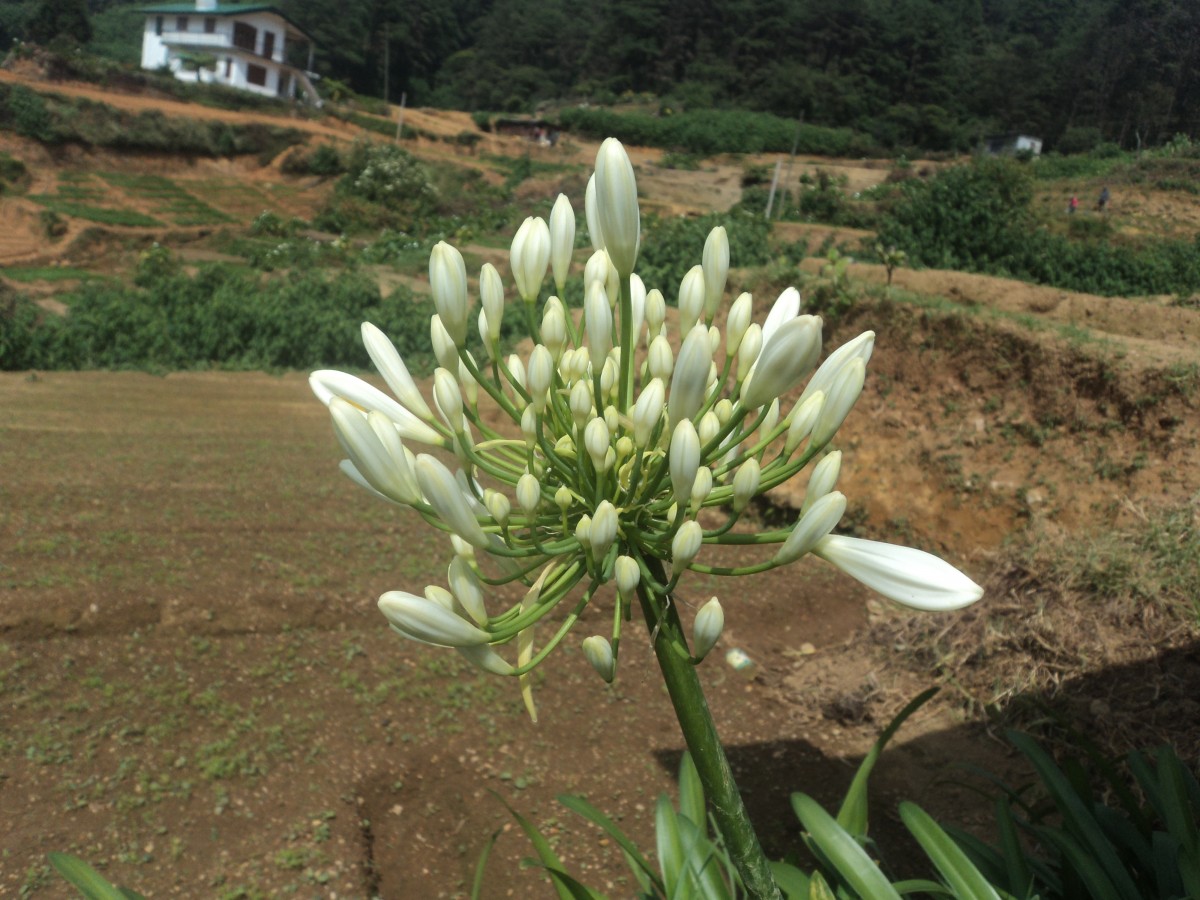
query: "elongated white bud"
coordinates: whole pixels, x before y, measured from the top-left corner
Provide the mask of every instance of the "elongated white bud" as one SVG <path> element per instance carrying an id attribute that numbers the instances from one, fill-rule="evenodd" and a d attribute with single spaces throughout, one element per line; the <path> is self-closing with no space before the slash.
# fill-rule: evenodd
<path id="1" fill-rule="evenodd" d="M 364 345 L 373 363 L 384 379 L 389 388 L 405 408 L 418 417 L 427 421 L 432 420 L 432 413 L 416 385 L 400 355 L 392 343 L 380 329 L 367 321 L 360 326 Z"/>
<path id="2" fill-rule="evenodd" d="M 712 470 L 705 466 L 701 466 L 697 471 L 695 481 L 693 485 L 690 499 L 692 504 L 698 509 L 705 501 L 711 492 L 713 485 L 713 481 Z"/>
<path id="3" fill-rule="evenodd" d="M 685 275 L 681 283 L 678 296 L 679 318 L 679 332 L 686 335 L 702 316 L 705 310 L 705 274 L 702 266 L 697 265 L 692 267 Z"/>
<path id="4" fill-rule="evenodd" d="M 432 296 L 442 323 L 456 348 L 465 345 L 468 321 L 467 279 L 464 261 L 459 250 L 443 241 L 435 245 L 431 253 L 429 264 L 429 275 Z"/>
<path id="5" fill-rule="evenodd" d="M 672 577 L 677 576 L 687 569 L 698 554 L 702 543 L 703 534 L 701 526 L 694 520 L 689 520 L 681 526 L 672 541 Z"/>
<path id="6" fill-rule="evenodd" d="M 705 318 L 710 322 L 715 314 L 725 290 L 730 261 L 730 249 L 726 229 L 722 226 L 717 226 L 710 231 L 705 243 L 702 255 L 706 297 L 704 309 Z"/>
<path id="7" fill-rule="evenodd" d="M 617 534 L 618 522 L 617 512 L 612 503 L 604 499 L 597 507 L 592 519 L 591 532 L 591 548 L 593 556 L 597 561 L 602 560 L 615 539 Z"/>
<path id="8" fill-rule="evenodd" d="M 661 291 L 656 288 L 649 291 L 646 296 L 645 307 L 645 318 L 648 330 L 648 338 L 652 340 L 657 337 L 664 323 L 666 314 L 666 301 Z"/>
<path id="9" fill-rule="evenodd" d="M 507 524 L 511 511 L 511 503 L 506 495 L 498 491 L 485 491 L 485 506 L 496 523 L 502 527 Z"/>
<path id="10" fill-rule="evenodd" d="M 714 411 L 710 410 L 701 417 L 697 430 L 701 446 L 706 446 L 717 437 L 722 427 L 719 419 Z"/>
<path id="11" fill-rule="evenodd" d="M 700 410 L 705 398 L 712 361 L 707 328 L 699 323 L 685 337 L 674 370 L 668 402 L 668 412 L 672 429 L 681 419 L 690 419 Z"/>
<path id="12" fill-rule="evenodd" d="M 579 380 L 572 386 L 569 396 L 569 405 L 576 428 L 583 429 L 593 416 L 593 401 L 590 383 L 584 380 Z"/>
<path id="13" fill-rule="evenodd" d="M 437 515 L 458 535 L 477 548 L 486 548 L 489 540 L 480 526 L 459 484 L 452 473 L 438 460 L 426 454 L 416 456 L 415 474 L 422 491 Z"/>
<path id="14" fill-rule="evenodd" d="M 393 421 L 403 438 L 437 446 L 445 446 L 446 442 L 440 434 L 394 399 L 361 379 L 343 372 L 331 370 L 317 370 L 309 376 L 310 387 L 321 402 L 328 406 L 334 397 L 340 397 L 367 411 L 377 410 Z"/>
<path id="15" fill-rule="evenodd" d="M 390 591 L 379 597 L 378 606 L 391 625 L 407 637 L 429 644 L 448 647 L 459 647 L 486 644 L 490 638 L 488 634 L 439 603 L 402 591 Z"/>
<path id="16" fill-rule="evenodd" d="M 335 433 L 357 471 L 370 487 L 392 500 L 403 503 L 411 503 L 418 500 L 395 459 L 366 416 L 352 404 L 339 398 L 332 398 L 329 408 Z M 399 462 L 403 465 L 402 453 Z"/>
<path id="17" fill-rule="evenodd" d="M 752 294 L 744 292 L 731 304 L 726 323 L 726 354 L 731 357 L 737 353 L 743 338 L 751 321 L 753 311 Z"/>
<path id="18" fill-rule="evenodd" d="M 439 367 L 434 372 L 434 398 L 439 409 L 448 426 L 456 434 L 460 434 L 464 431 L 463 408 L 462 398 L 457 378 L 445 369 Z"/>
<path id="19" fill-rule="evenodd" d="M 458 349 L 452 337 L 446 328 L 439 314 L 430 317 L 430 332 L 431 344 L 435 358 L 440 366 L 448 370 L 454 370 L 457 364 L 458 354 Z"/>
<path id="20" fill-rule="evenodd" d="M 724 623 L 723 609 L 715 595 L 697 612 L 693 625 L 693 653 L 696 659 L 701 660 L 706 656 L 716 643 L 723 631 Z"/>
<path id="21" fill-rule="evenodd" d="M 652 340 L 649 346 L 647 354 L 647 368 L 651 378 L 661 379 L 665 383 L 672 375 L 674 364 L 673 354 L 668 340 L 665 336 L 659 335 Z"/>
<path id="22" fill-rule="evenodd" d="M 756 458 L 751 457 L 738 468 L 733 480 L 733 500 L 732 504 L 735 514 L 743 511 L 758 491 L 761 475 L 760 466 Z"/>
<path id="23" fill-rule="evenodd" d="M 593 282 L 588 286 L 585 301 L 585 318 L 587 333 L 589 358 L 594 372 L 600 372 L 612 347 L 612 317 L 607 295 L 601 283 Z"/>
<path id="24" fill-rule="evenodd" d="M 762 332 L 760 326 L 756 323 L 751 323 L 748 327 L 739 346 L 737 357 L 737 382 L 743 383 L 757 360 L 762 348 Z"/>
<path id="25" fill-rule="evenodd" d="M 538 217 L 528 217 L 522 224 L 515 235 L 511 246 L 510 261 L 513 277 L 520 295 L 525 302 L 532 302 L 537 298 L 549 264 L 551 248 L 551 237 L 546 221 Z"/>
<path id="26" fill-rule="evenodd" d="M 627 555 L 617 556 L 614 567 L 614 577 L 620 594 L 628 600 L 632 598 L 640 582 L 641 572 L 635 559 Z"/>
<path id="27" fill-rule="evenodd" d="M 537 344 L 531 352 L 526 376 L 528 389 L 531 399 L 531 404 L 537 414 L 541 414 L 545 408 L 548 397 L 548 392 L 552 385 L 555 368 L 553 358 L 549 350 L 543 344 Z"/>
<path id="28" fill-rule="evenodd" d="M 847 504 L 844 494 L 836 490 L 824 495 L 810 506 L 806 512 L 802 512 L 790 535 L 773 559 L 780 564 L 787 564 L 812 551 L 816 544 L 832 531 L 844 514 Z"/>
<path id="29" fill-rule="evenodd" d="M 834 451 L 827 454 L 814 466 L 810 476 L 801 510 L 801 514 L 807 511 L 818 500 L 835 489 L 840 472 L 842 457 L 842 451 Z"/>
<path id="30" fill-rule="evenodd" d="M 657 377 L 652 379 L 642 392 L 634 406 L 633 415 L 633 423 L 634 441 L 639 448 L 647 447 L 655 428 L 660 421 L 665 403 L 665 388 L 663 380 Z"/>
<path id="31" fill-rule="evenodd" d="M 631 314 L 631 334 L 633 342 L 636 346 L 644 324 L 644 317 L 647 292 L 643 280 L 635 273 L 630 276 Z"/>
<path id="32" fill-rule="evenodd" d="M 520 358 L 515 354 L 510 354 L 506 360 L 506 364 L 511 383 L 523 389 L 526 385 L 526 374 L 524 365 Z"/>
<path id="33" fill-rule="evenodd" d="M 810 434 L 824 403 L 824 392 L 818 391 L 802 402 L 798 402 L 790 415 L 789 427 L 785 440 L 785 454 L 790 455 L 804 438 Z"/>
<path id="34" fill-rule="evenodd" d="M 673 492 L 677 502 L 685 505 L 690 498 L 700 460 L 700 441 L 695 427 L 689 419 L 683 419 L 673 429 L 669 450 L 669 470 Z"/>
<path id="35" fill-rule="evenodd" d="M 590 515 L 584 514 L 578 521 L 576 525 L 574 534 L 581 547 L 590 551 L 591 545 L 591 533 L 592 519 Z"/>
<path id="36" fill-rule="evenodd" d="M 614 138 L 608 138 L 602 144 L 598 152 L 595 165 L 596 215 L 603 235 L 604 246 L 622 278 L 627 278 L 635 267 L 640 239 L 640 221 L 635 174 L 627 154 L 620 142 Z"/>
<path id="37" fill-rule="evenodd" d="M 962 608 L 980 599 L 984 590 L 960 571 L 940 558 L 916 549 L 838 535 L 829 535 L 818 542 L 812 552 L 875 591 L 903 605 L 926 611 L 941 611 Z"/>
<path id="38" fill-rule="evenodd" d="M 759 355 L 749 387 L 743 387 L 742 400 L 747 407 L 754 408 L 767 404 L 799 384 L 801 380 L 815 366 L 820 354 L 822 320 L 815 316 L 801 316 L 789 320 L 779 327 Z"/>
<path id="39" fill-rule="evenodd" d="M 519 506 L 527 516 L 532 516 L 536 513 L 541 500 L 541 486 L 539 480 L 532 474 L 527 472 L 519 478 L 516 487 L 516 498 Z"/>
<path id="40" fill-rule="evenodd" d="M 862 358 L 854 357 L 844 364 L 829 387 L 822 409 L 813 428 L 811 438 L 814 445 L 822 446 L 831 440 L 841 426 L 860 395 L 865 381 L 865 363 Z"/>
<path id="41" fill-rule="evenodd" d="M 831 386 L 837 378 L 842 366 L 852 358 L 860 358 L 864 364 L 868 363 L 873 352 L 875 333 L 869 330 L 834 350 L 820 366 L 809 381 L 798 402 L 802 403 L 818 390 L 829 396 Z"/>
<path id="42" fill-rule="evenodd" d="M 607 454 L 611 447 L 610 432 L 602 417 L 595 417 L 585 426 L 584 435 L 584 445 L 597 471 L 606 471 L 606 462 Z"/>
<path id="43" fill-rule="evenodd" d="M 605 244 L 602 229 L 597 210 L 597 199 L 596 176 L 594 172 L 590 177 L 585 191 L 585 216 L 588 228 L 590 242 L 594 250 L 604 250 Z"/>
<path id="44" fill-rule="evenodd" d="M 480 270 L 479 282 L 481 306 L 487 317 L 489 340 L 493 343 L 499 339 L 504 312 L 505 302 L 503 281 L 495 266 L 490 263 L 484 263 Z"/>
<path id="45" fill-rule="evenodd" d="M 781 326 L 799 315 L 801 300 L 799 292 L 793 287 L 789 287 L 782 292 L 773 305 L 765 322 L 762 327 L 764 346 Z"/>
<path id="46" fill-rule="evenodd" d="M 565 313 L 560 302 L 550 303 L 558 299 L 552 296 L 547 303 L 543 315 L 541 326 L 541 333 L 542 341 L 550 351 L 554 360 L 560 359 L 566 345 L 567 333 Z"/>
<path id="47" fill-rule="evenodd" d="M 484 599 L 483 587 L 478 577 L 468 563 L 460 557 L 456 556 L 449 565 L 447 578 L 450 589 L 455 598 L 478 625 L 485 625 L 488 620 Z"/>
<path id="48" fill-rule="evenodd" d="M 561 293 L 567 278 L 574 248 L 576 224 L 575 214 L 567 195 L 559 193 L 553 206 L 549 220 L 549 227 L 551 247 L 551 266 L 556 287 Z"/>
<path id="49" fill-rule="evenodd" d="M 615 661 L 611 645 L 608 640 L 598 635 L 594 635 L 585 639 L 582 643 L 582 649 L 585 657 L 595 670 L 607 683 L 611 683 L 615 676 Z"/>

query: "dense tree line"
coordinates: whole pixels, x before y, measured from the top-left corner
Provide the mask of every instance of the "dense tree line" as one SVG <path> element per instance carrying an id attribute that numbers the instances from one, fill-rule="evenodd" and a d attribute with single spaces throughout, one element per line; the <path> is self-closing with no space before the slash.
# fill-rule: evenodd
<path id="1" fill-rule="evenodd" d="M 405 91 L 410 103 L 498 111 L 528 111 L 544 100 L 610 102 L 631 93 L 654 95 L 665 110 L 734 106 L 863 131 L 885 146 L 948 149 L 973 145 L 983 133 L 1019 131 L 1037 134 L 1063 150 L 1087 149 L 1105 140 L 1129 147 L 1168 140 L 1174 133 L 1200 134 L 1200 2 L 1189 0 L 590 0 L 277 0 L 281 9 L 315 38 L 319 71 L 363 93 L 397 99 Z M 124 0 L 90 0 L 93 22 L 103 52 L 122 53 L 113 20 L 137 15 Z M 25 8 L 30 21 L 40 7 L 65 0 L 15 0 L 0 19 L 0 41 L 21 33 L 16 8 Z M 125 55 L 135 59 L 138 30 L 133 29 Z"/>

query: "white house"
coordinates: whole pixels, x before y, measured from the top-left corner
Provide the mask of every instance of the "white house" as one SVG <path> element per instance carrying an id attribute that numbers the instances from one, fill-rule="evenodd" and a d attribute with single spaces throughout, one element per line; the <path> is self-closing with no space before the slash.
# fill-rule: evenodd
<path id="1" fill-rule="evenodd" d="M 289 99 L 299 97 L 320 106 L 320 100 L 305 70 L 287 63 L 288 48 L 300 42 L 308 45 L 308 69 L 312 66 L 312 40 L 276 8 L 267 4 L 195 0 L 191 2 L 162 4 L 143 8 L 147 16 L 144 27 L 141 67 L 154 70 L 168 68 L 178 80 L 220 84 L 265 96 Z"/>
<path id="2" fill-rule="evenodd" d="M 994 135 L 985 137 L 982 148 L 985 153 L 991 155 L 1010 155 L 1027 154 L 1031 156 L 1040 156 L 1042 149 L 1043 142 L 1040 138 L 1015 132 L 1011 133 Z"/>

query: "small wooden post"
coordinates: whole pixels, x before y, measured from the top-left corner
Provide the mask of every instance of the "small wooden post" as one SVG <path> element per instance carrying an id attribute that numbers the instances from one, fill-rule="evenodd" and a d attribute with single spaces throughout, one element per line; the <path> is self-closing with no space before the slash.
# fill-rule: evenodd
<path id="1" fill-rule="evenodd" d="M 406 92 L 402 92 L 402 96 L 398 110 L 397 127 L 395 140 L 398 144 L 401 140 L 406 98 Z"/>
<path id="2" fill-rule="evenodd" d="M 777 159 L 776 164 L 768 198 L 765 214 L 765 218 L 769 221 L 771 217 L 774 200 L 778 183 L 779 182 L 782 159 Z"/>

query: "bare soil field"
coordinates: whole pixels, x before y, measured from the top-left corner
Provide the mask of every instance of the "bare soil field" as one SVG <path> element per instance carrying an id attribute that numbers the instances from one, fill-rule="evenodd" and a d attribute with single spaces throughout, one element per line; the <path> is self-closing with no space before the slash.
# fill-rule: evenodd
<path id="1" fill-rule="evenodd" d="M 338 445 L 302 373 L 0 373 L 0 810 L 4 810 L 0 897 L 68 897 L 45 863 L 48 851 L 70 850 L 150 897 L 455 897 L 466 893 L 481 849 L 499 831 L 483 894 L 488 898 L 553 896 L 538 872 L 518 865 L 532 851 L 500 799 L 543 828 L 573 872 L 616 898 L 634 892 L 615 845 L 554 801 L 563 792 L 589 796 L 644 845 L 651 844 L 654 800 L 671 787 L 682 744 L 649 647 L 628 640 L 616 685 L 604 686 L 572 642 L 538 670 L 538 724 L 526 717 L 515 684 L 389 633 L 374 606 L 379 593 L 444 581 L 450 549 L 417 520 L 374 501 L 337 473 Z M 935 628 L 966 628 L 1016 604 L 1052 621 L 1038 588 L 1015 570 L 1007 549 L 1030 533 L 1058 534 L 1085 545 L 1092 529 L 1140 522 L 1156 507 L 1194 503 L 1200 489 L 1200 312 L 1153 300 L 1106 299 L 960 273 L 899 271 L 894 292 L 847 315 L 826 333 L 830 347 L 869 327 L 879 334 L 865 393 L 838 439 L 855 533 L 921 546 L 951 558 L 990 590 L 976 611 L 938 618 Z M 680 595 L 686 616 L 715 593 L 726 607 L 727 632 L 700 672 L 753 814 L 776 856 L 797 846 L 787 793 L 802 789 L 833 806 L 885 721 L 936 677 L 912 645 L 912 625 L 847 578 L 812 560 L 736 583 L 695 577 Z M 1184 701 L 1200 692 L 1200 656 L 1192 632 L 1166 632 L 1148 610 L 1117 619 L 1101 609 L 1075 628 L 1089 659 L 1061 661 L 1051 682 L 1029 680 L 1024 699 L 1075 698 L 1083 730 L 1116 729 L 1128 700 L 1154 740 L 1199 717 Z M 902 798 L 975 828 L 955 764 L 1014 765 L 980 717 L 987 675 L 963 665 L 944 693 L 906 726 L 875 772 L 873 830 L 894 860 L 906 853 L 894 807 Z M 266 207 L 299 215 L 316 209 L 330 185 L 242 162 L 139 159 L 69 151 L 59 157 L 6 137 L 0 148 L 20 151 L 42 192 L 71 172 L 118 192 L 99 172 L 160 171 L 240 223 Z M 141 241 L 188 246 L 206 227 L 141 228 L 82 239 L 84 224 L 47 246 L 31 200 L 0 198 L 0 263 L 125 266 Z M 725 209 L 735 201 L 743 161 L 716 161 L 694 173 L 658 168 L 656 151 L 634 151 L 643 193 L 663 211 Z M 422 129 L 452 135 L 471 126 L 461 114 L 407 110 Z M 856 162 L 807 161 L 842 168 L 861 189 L 884 173 Z M 780 489 L 762 518 L 788 516 L 802 484 Z M 485 164 L 444 144 L 421 141 L 414 152 Z M 1022 690 L 1023 674 L 997 669 L 995 695 Z M 736 646 L 755 662 L 743 672 L 725 665 L 721 654 Z M 603 602 L 588 610 L 581 637 L 611 615 Z M 882 268 L 852 266 L 853 280 L 883 281 Z M 829 231 L 792 225 L 791 241 Z M 585 158 L 595 147 L 571 144 L 559 152 Z M 1122 693 L 1135 684 L 1157 685 L 1153 696 Z M 144 100 L 104 93 L 109 104 Z"/>

